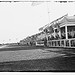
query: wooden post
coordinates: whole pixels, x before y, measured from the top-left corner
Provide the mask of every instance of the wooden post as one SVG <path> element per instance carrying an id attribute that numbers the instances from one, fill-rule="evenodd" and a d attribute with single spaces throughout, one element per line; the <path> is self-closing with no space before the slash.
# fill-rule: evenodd
<path id="1" fill-rule="evenodd" d="M 51 40 L 50 42 L 50 46 L 52 46 Z"/>
<path id="2" fill-rule="evenodd" d="M 71 47 L 71 40 L 69 40 L 69 47 Z"/>
<path id="3" fill-rule="evenodd" d="M 65 27 L 66 39 L 68 39 L 67 28 L 67 26 L 65 26 Z"/>
<path id="4" fill-rule="evenodd" d="M 59 36 L 61 39 L 61 29 L 59 29 Z"/>
<path id="5" fill-rule="evenodd" d="M 66 41 L 68 38 L 67 30 L 67 26 L 65 26 L 65 34 L 66 36 L 65 45 L 66 47 Z"/>
<path id="6" fill-rule="evenodd" d="M 54 39 L 55 37 L 55 28 L 54 30 Z"/>
<path id="7" fill-rule="evenodd" d="M 64 40 L 64 47 L 66 47 L 66 40 Z"/>
<path id="8" fill-rule="evenodd" d="M 62 46 L 61 43 L 61 39 L 60 42 L 60 48 Z"/>

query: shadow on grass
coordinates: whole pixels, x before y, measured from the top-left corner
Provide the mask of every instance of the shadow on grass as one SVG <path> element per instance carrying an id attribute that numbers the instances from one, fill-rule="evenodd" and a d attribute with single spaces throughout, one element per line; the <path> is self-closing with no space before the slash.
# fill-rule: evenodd
<path id="1" fill-rule="evenodd" d="M 7 46 L 9 47 L 1 48 L 0 47 L 0 51 L 10 51 L 23 50 L 32 50 L 39 49 L 43 49 L 47 47 L 41 46 Z"/>
<path id="2" fill-rule="evenodd" d="M 9 71 L 14 72 L 22 72 L 20 71 L 25 72 L 41 72 L 39 71 L 44 72 L 48 72 L 46 71 L 51 72 L 62 72 L 71 71 L 75 71 L 75 57 L 63 58 L 65 57 L 55 57 L 57 58 L 44 59 L 30 60 L 17 61 L 9 62 L 0 63 L 0 71 L 6 72 L 4 71 L 9 72 Z"/>

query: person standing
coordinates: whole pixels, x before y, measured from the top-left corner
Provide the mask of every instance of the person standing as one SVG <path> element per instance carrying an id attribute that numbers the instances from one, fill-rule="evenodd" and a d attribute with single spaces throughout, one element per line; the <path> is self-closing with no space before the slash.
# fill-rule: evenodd
<path id="1" fill-rule="evenodd" d="M 44 46 L 48 47 L 47 46 L 47 38 L 45 36 L 44 41 Z"/>

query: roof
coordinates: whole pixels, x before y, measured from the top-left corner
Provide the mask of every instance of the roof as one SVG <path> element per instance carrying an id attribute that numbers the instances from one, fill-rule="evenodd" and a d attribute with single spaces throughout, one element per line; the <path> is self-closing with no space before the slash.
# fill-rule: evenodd
<path id="1" fill-rule="evenodd" d="M 67 14 L 55 20 L 50 23 L 49 23 L 44 26 L 40 28 L 39 27 L 39 32 L 41 29 L 41 31 L 47 28 L 52 25 L 53 27 L 54 23 L 56 23 L 59 19 L 60 21 L 63 17 L 69 15 Z"/>
<path id="2" fill-rule="evenodd" d="M 67 16 L 65 17 L 68 22 L 75 22 L 75 16 Z"/>
<path id="3" fill-rule="evenodd" d="M 74 24 L 75 20 L 75 16 L 68 16 L 67 14 L 55 20 L 50 23 L 49 23 L 46 25 L 40 28 L 39 30 L 43 30 L 46 29 L 51 26 L 53 27 L 57 27 L 56 26 L 58 22 L 59 25 L 65 23 L 70 23 L 68 22 L 72 23 L 73 22 Z"/>
<path id="4" fill-rule="evenodd" d="M 71 22 L 75 22 L 75 16 L 66 16 L 59 22 L 62 23 Z"/>
<path id="5" fill-rule="evenodd" d="M 75 16 L 65 16 L 60 19 L 52 22 L 51 26 L 54 27 L 58 27 L 56 26 L 60 25 L 58 26 L 63 25 L 64 22 L 64 24 L 67 23 L 75 23 Z"/>

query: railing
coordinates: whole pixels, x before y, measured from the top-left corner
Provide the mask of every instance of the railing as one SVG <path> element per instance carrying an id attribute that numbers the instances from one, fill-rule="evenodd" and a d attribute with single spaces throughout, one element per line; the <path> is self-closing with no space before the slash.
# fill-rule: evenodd
<path id="1" fill-rule="evenodd" d="M 68 47 L 75 48 L 75 38 L 71 38 L 73 39 L 63 39 L 55 40 L 51 40 L 47 41 L 47 45 L 50 47 Z"/>
<path id="2" fill-rule="evenodd" d="M 36 46 L 44 46 L 44 41 L 37 41 L 36 44 Z"/>
<path id="3" fill-rule="evenodd" d="M 71 48 L 75 48 L 75 38 L 71 38 L 73 39 L 63 39 L 55 40 L 51 40 L 47 41 L 47 46 L 50 47 L 66 47 Z M 37 43 L 36 41 L 36 46 L 39 46 L 37 45 L 42 46 L 44 45 L 44 41 L 38 41 Z"/>

